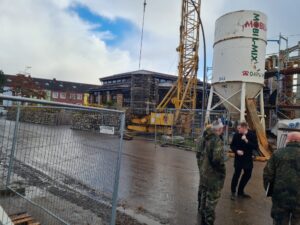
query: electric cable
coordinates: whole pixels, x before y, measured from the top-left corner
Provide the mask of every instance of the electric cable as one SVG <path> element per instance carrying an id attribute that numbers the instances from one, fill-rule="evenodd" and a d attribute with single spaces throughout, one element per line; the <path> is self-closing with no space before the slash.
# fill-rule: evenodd
<path id="1" fill-rule="evenodd" d="M 139 64 L 138 68 L 140 71 L 141 66 L 142 54 L 143 43 L 144 29 L 145 16 L 147 3 L 146 0 L 144 0 L 143 14 L 142 25 L 141 38 L 140 45 L 139 60 Z"/>
<path id="2" fill-rule="evenodd" d="M 201 133 L 205 132 L 204 131 L 205 119 L 204 113 L 206 100 L 206 54 L 206 40 L 205 35 L 204 28 L 201 17 L 195 2 L 194 0 L 190 0 L 192 3 L 197 13 L 202 33 L 203 45 L 203 53 L 204 57 L 203 62 L 203 84 L 202 101 L 202 111 L 201 128 Z M 201 6 L 201 1 L 199 3 Z"/>

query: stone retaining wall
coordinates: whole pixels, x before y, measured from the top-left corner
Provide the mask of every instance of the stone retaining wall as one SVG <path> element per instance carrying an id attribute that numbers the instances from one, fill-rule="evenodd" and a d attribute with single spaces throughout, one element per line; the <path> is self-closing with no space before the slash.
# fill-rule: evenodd
<path id="1" fill-rule="evenodd" d="M 57 126 L 58 125 L 71 125 L 71 129 L 91 131 L 99 131 L 101 126 L 105 126 L 114 127 L 117 134 L 120 127 L 120 115 L 119 113 L 104 111 L 92 111 L 73 110 L 69 110 L 54 108 L 44 108 L 26 107 L 22 107 L 20 114 L 20 122 L 24 122 L 37 124 Z M 9 107 L 7 114 L 7 120 L 15 120 L 16 116 L 17 108 L 15 107 Z"/>
<path id="2" fill-rule="evenodd" d="M 99 112 L 78 111 L 73 113 L 72 118 L 72 129 L 83 130 L 87 130 L 98 131 L 100 130 L 100 126 L 107 126 L 114 127 L 116 132 L 120 131 L 119 130 L 120 124 L 120 115 L 119 113 L 111 112 L 104 112 L 99 111 Z"/>
<path id="3" fill-rule="evenodd" d="M 38 124 L 47 125 L 70 125 L 71 123 L 71 112 L 63 109 L 49 108 L 27 107 L 22 107 L 20 113 L 20 122 L 25 122 Z M 16 118 L 17 107 L 10 107 L 9 109 L 8 107 L 7 118 L 9 120 L 15 120 Z"/>

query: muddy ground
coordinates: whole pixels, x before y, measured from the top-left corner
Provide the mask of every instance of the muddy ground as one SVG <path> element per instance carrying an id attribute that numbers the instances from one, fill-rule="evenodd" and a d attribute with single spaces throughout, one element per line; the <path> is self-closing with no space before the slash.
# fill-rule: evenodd
<path id="1" fill-rule="evenodd" d="M 117 138 L 104 137 L 98 134 L 92 134 L 88 132 L 70 131 L 66 127 L 56 128 L 46 128 L 40 129 L 38 125 L 27 127 L 23 125 L 23 134 L 18 143 L 17 160 L 14 166 L 14 180 L 26 184 L 26 196 L 38 203 L 48 208 L 53 212 L 63 216 L 72 224 L 76 225 L 95 224 L 108 224 L 111 209 L 108 203 L 112 195 L 112 187 L 114 180 L 114 169 L 117 157 L 116 150 L 118 143 Z M 122 159 L 119 193 L 118 224 L 147 224 L 154 225 L 159 224 L 192 225 L 197 224 L 197 193 L 199 177 L 195 153 L 169 147 L 156 146 L 150 141 L 137 139 L 130 141 L 125 141 Z M 230 201 L 230 181 L 233 171 L 232 160 L 228 160 L 227 165 L 227 173 L 226 182 L 216 212 L 216 225 L 271 225 L 271 220 L 269 215 L 271 205 L 270 200 L 265 198 L 262 183 L 262 171 L 265 163 L 255 163 L 255 168 L 252 179 L 247 187 L 247 191 L 253 199 Z M 2 151 L 6 151 L 12 146 L 7 142 L 3 142 Z M 17 206 L 23 206 L 18 200 L 12 199 Z M 41 210 L 35 210 L 37 216 L 41 217 Z M 55 136 L 56 144 L 49 145 Z M 44 224 L 59 224 L 52 221 Z M 2 199 L 1 203 L 6 203 L 8 199 Z M 40 140 L 44 131 L 45 136 Z M 5 173 L 1 171 L 2 178 Z"/>
<path id="2" fill-rule="evenodd" d="M 125 199 L 130 207 L 134 208 L 140 206 L 145 209 L 145 213 L 159 219 L 162 224 L 193 225 L 197 224 L 197 206 L 198 170 L 195 155 L 195 153 L 172 148 L 170 147 L 163 148 L 159 146 L 154 147 L 153 142 L 146 142 L 142 140 L 137 140 L 133 141 L 126 141 L 122 166 L 120 193 L 121 198 Z M 265 163 L 259 162 L 255 162 L 255 167 L 253 172 L 253 176 L 245 191 L 252 196 L 252 199 L 238 199 L 235 201 L 230 200 L 230 183 L 233 172 L 233 159 L 227 160 L 227 172 L 225 184 L 216 212 L 216 225 L 271 225 L 272 221 L 270 215 L 271 201 L 265 197 L 262 181 L 262 174 Z"/>

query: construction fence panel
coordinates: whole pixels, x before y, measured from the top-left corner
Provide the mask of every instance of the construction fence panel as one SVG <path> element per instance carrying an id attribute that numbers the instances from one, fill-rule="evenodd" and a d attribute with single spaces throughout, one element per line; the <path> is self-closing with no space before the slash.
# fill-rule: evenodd
<path id="1" fill-rule="evenodd" d="M 0 204 L 9 215 L 26 212 L 43 224 L 55 225 L 60 224 L 115 224 L 120 167 L 123 135 L 125 120 L 125 113 L 118 111 L 75 107 L 69 106 L 50 106 L 46 104 L 37 104 L 22 102 L 13 102 L 12 107 L 5 107 L 5 115 L 0 116 L 0 171 L 1 187 Z"/>
<path id="2" fill-rule="evenodd" d="M 156 112 L 156 109 L 154 109 L 146 110 L 145 108 L 135 107 L 136 108 L 131 108 L 126 111 L 126 127 L 128 128 L 126 132 L 129 136 L 133 136 L 135 140 L 137 139 L 145 141 L 154 142 L 155 142 L 155 126 L 150 124 L 151 116 L 151 114 Z M 136 114 L 136 112 L 141 112 L 140 114 Z"/>
<path id="3" fill-rule="evenodd" d="M 186 110 L 166 109 L 162 112 L 161 110 L 159 113 L 164 119 L 165 125 L 155 125 L 155 139 L 158 144 L 162 145 L 166 145 L 178 147 L 183 149 L 196 151 L 197 146 L 199 142 L 199 138 L 202 134 L 203 131 L 202 126 L 205 130 L 206 125 L 216 120 L 220 120 L 224 123 L 225 127 L 224 132 L 224 145 L 227 145 L 228 135 L 229 116 L 227 112 L 223 110 L 215 111 L 210 111 L 208 121 L 205 125 L 204 119 L 206 115 L 207 111 L 202 111 L 201 109 L 191 110 Z"/>

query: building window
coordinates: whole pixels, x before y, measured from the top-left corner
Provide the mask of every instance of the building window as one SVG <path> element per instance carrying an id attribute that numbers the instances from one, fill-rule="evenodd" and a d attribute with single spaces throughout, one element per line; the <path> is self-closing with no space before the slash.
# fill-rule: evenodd
<path id="1" fill-rule="evenodd" d="M 62 99 L 66 99 L 66 93 L 62 92 L 60 94 L 60 98 Z"/>
<path id="2" fill-rule="evenodd" d="M 82 94 L 77 94 L 77 100 L 82 100 Z"/>
<path id="3" fill-rule="evenodd" d="M 118 78 L 117 83 L 121 83 L 123 81 L 119 79 Z"/>
<path id="4" fill-rule="evenodd" d="M 108 84 L 111 84 L 112 82 L 113 81 L 108 81 Z"/>
<path id="5" fill-rule="evenodd" d="M 116 83 L 116 80 L 113 80 L 113 83 Z"/>
<path id="6" fill-rule="evenodd" d="M 122 79 L 122 83 L 126 83 L 126 79 Z"/>
<path id="7" fill-rule="evenodd" d="M 52 95 L 53 98 L 57 99 L 58 97 L 58 92 L 53 92 Z"/>
<path id="8" fill-rule="evenodd" d="M 70 95 L 70 99 L 75 100 L 76 100 L 76 94 L 72 93 Z"/>

